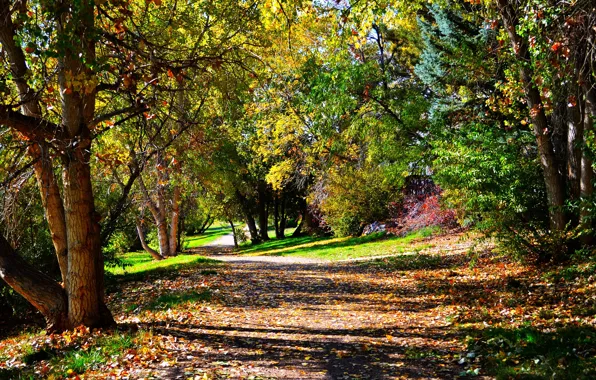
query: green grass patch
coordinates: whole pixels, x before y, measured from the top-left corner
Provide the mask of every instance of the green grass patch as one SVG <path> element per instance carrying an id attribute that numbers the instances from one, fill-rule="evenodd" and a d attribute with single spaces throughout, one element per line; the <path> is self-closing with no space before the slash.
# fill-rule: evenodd
<path id="1" fill-rule="evenodd" d="M 211 243 L 224 236 L 232 233 L 231 227 L 227 226 L 222 226 L 214 227 L 212 226 L 203 233 L 204 234 L 193 236 L 189 236 L 184 238 L 183 246 L 183 250 L 191 249 L 207 245 Z"/>
<path id="2" fill-rule="evenodd" d="M 124 354 L 126 350 L 136 347 L 134 335 L 117 332 L 109 335 L 102 335 L 97 338 L 88 337 L 80 338 L 75 337 L 75 341 L 65 347 L 59 348 L 37 343 L 35 348 L 30 345 L 22 348 L 22 356 L 21 361 L 27 366 L 23 367 L 0 369 L 0 379 L 35 379 L 40 378 L 39 373 L 34 373 L 34 366 L 43 361 L 47 361 L 48 372 L 42 377 L 64 378 L 82 374 L 90 370 L 96 370 L 109 361 Z M 77 339 L 84 339 L 85 344 L 81 344 Z"/>
<path id="3" fill-rule="evenodd" d="M 184 304 L 188 303 L 192 303 L 205 302 L 210 301 L 212 297 L 212 293 L 208 290 L 203 290 L 205 291 L 199 292 L 194 291 L 182 293 L 171 293 L 163 294 L 160 296 L 148 306 L 149 311 L 150 310 L 167 309 Z"/>
<path id="4" fill-rule="evenodd" d="M 51 360 L 50 365 L 58 375 L 72 376 L 74 374 L 82 374 L 90 370 L 95 370 L 114 357 L 122 355 L 125 351 L 135 346 L 134 339 L 130 334 L 122 333 L 114 333 L 116 334 L 103 336 L 99 338 L 91 345 L 85 349 L 79 349 L 70 351 L 66 351 L 63 355 L 57 355 Z"/>
<path id="5" fill-rule="evenodd" d="M 296 256 L 321 259 L 334 261 L 353 258 L 378 256 L 398 254 L 414 250 L 418 251 L 433 246 L 429 244 L 412 244 L 417 241 L 438 232 L 439 228 L 425 228 L 402 237 L 393 237 L 382 233 L 378 233 L 360 237 L 339 238 L 327 237 L 309 237 L 289 238 L 278 240 L 274 239 L 261 244 L 243 247 L 239 249 L 240 254 L 279 256 Z"/>
<path id="6" fill-rule="evenodd" d="M 478 355 L 483 355 L 489 374 L 494 376 L 498 379 L 591 379 L 596 378 L 596 329 L 591 326 L 577 326 L 543 331 L 530 327 L 522 327 L 513 329 L 495 328 L 490 328 L 479 331 L 472 331 L 468 349 Z"/>
<path id="7" fill-rule="evenodd" d="M 126 280 L 142 280 L 148 276 L 173 272 L 187 268 L 195 267 L 201 265 L 212 266 L 219 262 L 198 255 L 190 254 L 181 254 L 158 261 L 154 260 L 148 253 L 142 251 L 140 252 L 133 252 L 127 253 L 118 257 L 125 265 L 125 267 L 107 267 L 106 272 L 114 278 Z"/>

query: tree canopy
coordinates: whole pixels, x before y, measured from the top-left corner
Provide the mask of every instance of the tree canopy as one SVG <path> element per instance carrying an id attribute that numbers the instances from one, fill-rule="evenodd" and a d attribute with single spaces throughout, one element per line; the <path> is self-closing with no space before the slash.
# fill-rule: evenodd
<path id="1" fill-rule="evenodd" d="M 387 1 L 262 1 L 144 0 L 18 1 L 0 0 L 0 176 L 3 213 L 0 222 L 0 276 L 44 315 L 50 329 L 112 325 L 114 321 L 104 301 L 104 263 L 117 263 L 117 252 L 138 243 L 157 259 L 178 254 L 184 233 L 202 231 L 215 219 L 244 224 L 253 244 L 269 240 L 269 225 L 281 240 L 288 225 L 297 226 L 295 234 L 361 235 L 368 224 L 395 218 L 411 178 L 425 178 L 439 185 L 443 207 L 452 208 L 461 225 L 478 229 L 499 239 L 507 249 L 539 263 L 562 260 L 594 243 L 594 122 L 596 118 L 596 13 L 592 1 L 501 0 Z M 32 266 L 36 254 L 48 265 Z"/>

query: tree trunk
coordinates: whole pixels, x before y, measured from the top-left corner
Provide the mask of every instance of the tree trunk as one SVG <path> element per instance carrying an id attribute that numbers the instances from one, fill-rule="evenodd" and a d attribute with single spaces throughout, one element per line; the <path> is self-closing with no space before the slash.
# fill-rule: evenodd
<path id="1" fill-rule="evenodd" d="M 234 244 L 235 248 L 238 248 L 238 241 L 236 233 L 236 229 L 234 224 L 232 220 L 230 218 L 229 223 L 232 229 L 233 234 Z"/>
<path id="2" fill-rule="evenodd" d="M 279 230 L 280 230 L 278 239 L 284 239 L 285 237 L 285 230 L 287 222 L 287 218 L 285 206 L 286 200 L 285 202 L 285 198 L 282 194 L 280 201 L 281 201 L 280 206 L 280 211 Z"/>
<path id="3" fill-rule="evenodd" d="M 160 217 L 157 226 L 157 230 L 159 245 L 160 254 L 162 257 L 166 257 L 170 255 L 170 247 L 168 229 L 168 225 L 166 219 Z"/>
<path id="4" fill-rule="evenodd" d="M 580 210 L 580 230 L 584 232 L 591 230 L 593 216 L 587 204 L 593 194 L 593 177 L 594 175 L 591 156 L 586 146 L 582 148 L 581 171 L 581 180 L 580 187 L 582 203 Z M 585 86 L 584 90 L 585 94 L 584 136 L 590 135 L 594 128 L 594 124 L 596 121 L 596 91 L 593 86 Z M 590 244 L 594 241 L 593 233 L 582 235 L 582 244 Z"/>
<path id="5" fill-rule="evenodd" d="M 202 234 L 211 226 L 215 219 L 210 216 L 212 215 L 208 215 L 205 221 L 201 227 L 197 232 L 198 234 Z"/>
<path id="6" fill-rule="evenodd" d="M 547 202 L 549 209 L 549 217 L 551 230 L 561 232 L 565 229 L 566 223 L 565 213 L 563 208 L 565 200 L 564 182 L 558 171 L 556 158 L 550 138 L 551 129 L 548 122 L 539 90 L 533 83 L 531 69 L 523 63 L 520 68 L 520 73 L 526 94 L 526 98 L 532 119 L 534 132 L 537 144 L 539 157 L 543 172 L 547 196 Z M 526 41 L 517 34 L 516 29 L 518 22 L 516 12 L 508 0 L 498 0 L 499 9 L 503 22 L 511 41 L 512 47 L 518 59 L 522 62 L 531 62 L 530 56 Z"/>
<path id="7" fill-rule="evenodd" d="M 253 218 L 252 214 L 249 213 L 245 215 L 247 226 L 249 230 L 249 233 L 251 237 L 251 242 L 254 244 L 260 243 L 261 241 L 260 235 L 259 235 L 254 217 Z"/>
<path id="8" fill-rule="evenodd" d="M 258 202 L 257 207 L 259 220 L 260 234 L 260 238 L 262 241 L 266 241 L 270 239 L 268 233 L 268 209 L 267 211 L 268 200 L 266 183 L 260 181 L 258 185 Z"/>
<path id="9" fill-rule="evenodd" d="M 29 150 L 30 154 L 36 161 L 34 165 L 34 169 L 40 192 L 42 204 L 56 254 L 61 274 L 63 286 L 66 288 L 68 276 L 68 258 L 67 235 L 64 207 L 58 184 L 55 177 L 48 151 L 49 147 L 43 142 L 32 146 Z"/>
<path id="10" fill-rule="evenodd" d="M 261 241 L 251 209 L 248 204 L 248 201 L 237 189 L 235 193 L 237 200 L 241 206 L 243 212 L 245 216 L 245 218 L 251 239 L 252 244 L 256 244 L 261 242 Z"/>
<path id="11" fill-rule="evenodd" d="M 172 213 L 170 231 L 170 237 L 169 241 L 170 245 L 170 255 L 175 256 L 178 251 L 178 240 L 179 218 L 179 206 L 181 194 L 180 186 L 176 185 L 173 190 Z"/>
<path id="12" fill-rule="evenodd" d="M 68 319 L 67 308 L 67 298 L 65 290 L 51 278 L 35 269 L 22 259 L 13 249 L 3 236 L 0 234 L 0 276 L 5 282 L 26 299 L 38 310 L 42 313 L 46 320 L 48 331 L 61 331 L 70 327 Z"/>
<path id="13" fill-rule="evenodd" d="M 571 200 L 576 201 L 580 200 L 581 186 L 581 170 L 582 150 L 584 131 L 584 126 L 579 108 L 579 104 L 574 104 L 570 101 L 567 107 L 568 132 L 567 139 L 567 168 L 568 180 L 570 188 L 570 192 Z M 579 103 L 580 96 L 576 96 Z"/>
<path id="14" fill-rule="evenodd" d="M 66 227 L 63 203 L 58 184 L 55 176 L 51 159 L 49 153 L 49 145 L 40 139 L 35 139 L 36 143 L 31 146 L 28 152 L 35 162 L 34 169 L 40 192 L 43 207 L 57 257 L 64 287 L 68 277 L 67 269 L 68 257 Z M 15 29 L 9 12 L 11 3 L 5 0 L 0 0 L 0 42 L 8 55 L 13 79 L 22 102 L 21 110 L 24 115 L 41 118 L 42 114 L 40 105 L 35 97 L 35 93 L 30 87 L 26 79 L 29 71 L 27 67 L 25 58 L 22 48 L 15 41 Z"/>
<path id="15" fill-rule="evenodd" d="M 137 221 L 136 226 L 139 239 L 143 249 L 147 252 L 156 260 L 161 260 L 164 258 L 160 256 L 158 252 L 152 249 L 146 242 L 144 233 L 143 228 L 139 221 Z"/>
<path id="16" fill-rule="evenodd" d="M 68 263 L 68 270 L 69 276 L 67 284 L 69 322 L 72 327 L 82 325 L 93 327 L 109 326 L 115 323 L 104 303 L 104 265 L 100 242 L 100 228 L 98 222 L 98 215 L 95 211 L 89 163 L 90 159 L 90 139 L 83 140 L 75 147 L 68 152 L 68 157 L 64 161 L 63 178 L 66 222 L 69 258 Z"/>
<path id="17" fill-rule="evenodd" d="M 301 199 L 301 220 L 298 226 L 292 235 L 294 237 L 309 235 L 315 235 L 318 233 L 322 232 L 318 225 L 315 221 L 312 214 L 309 210 L 308 205 L 305 199 Z"/>
<path id="18" fill-rule="evenodd" d="M 274 212 L 274 224 L 276 239 L 280 239 L 281 237 L 280 226 L 279 205 L 279 200 L 278 196 L 274 196 L 273 202 Z"/>
<path id="19" fill-rule="evenodd" d="M 178 245 L 180 251 L 184 250 L 183 249 L 182 236 L 182 232 L 183 232 L 185 228 L 185 224 L 186 214 L 185 208 L 182 208 L 180 212 L 180 219 L 178 231 L 176 239 L 177 239 L 177 247 Z"/>
<path id="20" fill-rule="evenodd" d="M 168 227 L 164 207 L 163 193 L 158 190 L 158 199 L 157 203 L 153 202 L 143 181 L 142 176 L 139 176 L 139 185 L 145 199 L 145 202 L 151 213 L 157 226 L 157 230 L 159 246 L 159 252 L 160 256 L 165 257 L 169 256 L 170 249 Z"/>

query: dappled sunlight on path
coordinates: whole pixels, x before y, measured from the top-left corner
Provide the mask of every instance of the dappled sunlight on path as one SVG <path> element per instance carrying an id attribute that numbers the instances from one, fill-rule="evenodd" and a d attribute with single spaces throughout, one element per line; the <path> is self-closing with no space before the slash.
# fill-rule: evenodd
<path id="1" fill-rule="evenodd" d="M 449 328 L 448 315 L 453 312 L 452 307 L 442 305 L 441 297 L 420 298 L 420 291 L 411 278 L 362 266 L 301 264 L 287 265 L 261 263 L 229 264 L 210 279 L 210 287 L 216 290 L 212 302 L 200 304 L 190 310 L 169 310 L 163 314 L 165 318 L 141 323 L 141 327 L 153 330 L 163 341 L 164 347 L 173 354 L 176 362 L 154 371 L 154 376 L 168 378 L 186 378 L 203 373 L 215 378 L 242 378 L 252 375 L 257 378 L 316 379 L 452 378 L 460 372 L 455 355 L 463 350 L 458 338 Z M 189 280 L 205 281 L 196 273 L 189 273 Z"/>

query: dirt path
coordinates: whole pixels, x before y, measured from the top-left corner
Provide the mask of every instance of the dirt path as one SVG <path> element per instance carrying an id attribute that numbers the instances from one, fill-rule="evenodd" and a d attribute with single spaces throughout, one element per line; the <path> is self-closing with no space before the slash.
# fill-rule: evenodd
<path id="1" fill-rule="evenodd" d="M 448 317 L 452 310 L 435 297 L 420 298 L 424 293 L 409 276 L 403 273 L 388 272 L 357 264 L 322 265 L 318 264 L 286 264 L 259 262 L 231 263 L 215 269 L 209 276 L 197 270 L 184 272 L 175 278 L 160 281 L 160 288 L 170 289 L 193 283 L 197 290 L 207 287 L 213 292 L 213 300 L 180 310 L 174 309 L 152 315 L 153 321 L 140 324 L 143 329 L 152 330 L 172 359 L 153 368 L 149 377 L 180 379 L 391 379 L 399 378 L 451 379 L 461 372 L 457 355 L 463 351 L 459 338 L 449 328 Z"/>
<path id="2" fill-rule="evenodd" d="M 228 249 L 234 248 L 234 235 L 232 233 L 222 236 L 216 240 L 204 246 L 205 247 L 207 247 L 230 248 Z"/>

